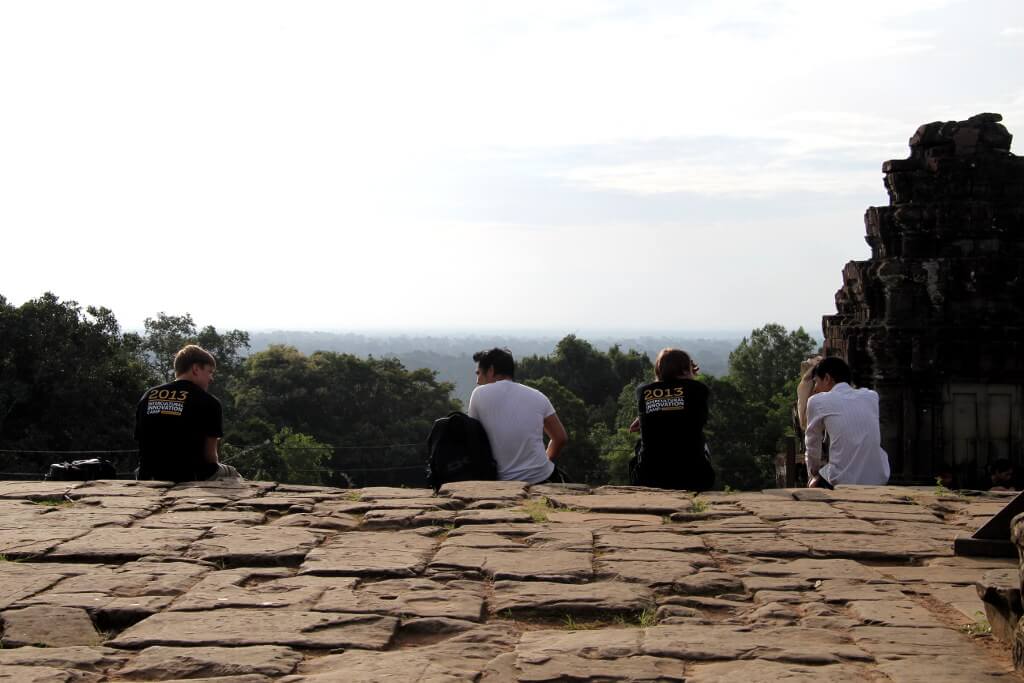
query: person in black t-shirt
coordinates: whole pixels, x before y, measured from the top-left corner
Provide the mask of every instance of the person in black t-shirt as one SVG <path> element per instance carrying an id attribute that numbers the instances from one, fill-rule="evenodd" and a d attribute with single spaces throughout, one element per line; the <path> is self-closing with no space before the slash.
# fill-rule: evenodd
<path id="1" fill-rule="evenodd" d="M 708 490 L 714 485 L 715 474 L 707 455 L 703 429 L 708 417 L 708 387 L 693 378 L 699 369 L 686 352 L 678 349 L 666 348 L 659 353 L 655 363 L 656 381 L 639 387 L 637 391 L 638 416 L 629 427 L 630 431 L 642 433 L 636 448 L 636 454 L 629 464 L 632 483 L 643 486 L 698 491 Z"/>
<path id="2" fill-rule="evenodd" d="M 217 362 L 210 353 L 196 345 L 187 345 L 177 353 L 174 360 L 175 381 L 148 389 L 137 404 L 135 438 L 139 445 L 140 462 L 138 478 L 145 480 L 193 481 L 239 477 L 234 467 L 219 464 L 217 445 L 223 433 L 221 403 L 207 391 L 214 375 Z"/>

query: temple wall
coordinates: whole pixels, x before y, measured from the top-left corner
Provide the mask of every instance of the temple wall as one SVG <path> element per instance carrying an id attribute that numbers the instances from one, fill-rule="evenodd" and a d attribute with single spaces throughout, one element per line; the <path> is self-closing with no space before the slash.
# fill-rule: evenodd
<path id="1" fill-rule="evenodd" d="M 842 356 L 850 363 L 855 383 L 880 392 L 883 444 L 892 459 L 894 480 L 929 481 L 944 466 L 952 466 L 961 486 L 985 486 L 987 465 L 1002 456 L 1024 466 L 1021 414 L 1024 389 L 1024 159 L 1009 153 L 1012 137 L 997 114 L 982 114 L 960 122 L 937 122 L 921 126 L 910 140 L 910 157 L 882 164 L 890 206 L 870 207 L 865 214 L 866 238 L 873 255 L 866 261 L 852 261 L 843 268 L 843 286 L 836 294 L 836 314 L 823 317 L 826 354 Z"/>

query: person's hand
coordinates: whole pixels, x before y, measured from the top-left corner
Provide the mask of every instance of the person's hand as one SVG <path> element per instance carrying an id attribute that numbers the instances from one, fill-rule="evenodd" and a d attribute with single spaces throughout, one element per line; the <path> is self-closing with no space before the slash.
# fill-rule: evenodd
<path id="1" fill-rule="evenodd" d="M 637 416 L 628 427 L 628 432 L 635 433 L 640 431 L 640 420 Z"/>

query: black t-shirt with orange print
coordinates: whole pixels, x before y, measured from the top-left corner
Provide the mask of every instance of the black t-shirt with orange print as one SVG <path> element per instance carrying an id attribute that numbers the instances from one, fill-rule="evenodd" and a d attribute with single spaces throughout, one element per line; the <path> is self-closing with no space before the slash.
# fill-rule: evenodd
<path id="1" fill-rule="evenodd" d="M 187 380 L 177 380 L 147 390 L 137 405 L 136 415 L 135 438 L 139 444 L 140 462 L 139 479 L 180 481 L 198 481 L 207 479 L 219 469 L 205 460 L 205 446 L 207 437 L 221 437 L 223 433 L 221 404 L 217 399 L 197 385 Z"/>
<path id="2" fill-rule="evenodd" d="M 709 390 L 703 383 L 691 379 L 675 379 L 647 384 L 637 388 L 637 405 L 641 429 L 641 445 L 637 448 L 640 459 L 640 481 L 642 485 L 674 489 L 705 490 L 713 484 L 714 474 L 705 454 L 705 440 L 703 430 L 708 418 Z"/>

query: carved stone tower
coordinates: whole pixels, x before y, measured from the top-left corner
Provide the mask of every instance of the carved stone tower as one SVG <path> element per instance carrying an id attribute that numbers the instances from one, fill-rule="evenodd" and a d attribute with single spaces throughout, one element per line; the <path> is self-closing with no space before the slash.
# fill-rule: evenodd
<path id="1" fill-rule="evenodd" d="M 980 114 L 962 122 L 936 122 L 921 126 L 910 140 L 910 158 L 883 163 L 889 206 L 869 208 L 864 216 L 871 259 L 847 263 L 843 271 L 843 285 L 836 295 L 837 314 L 823 317 L 826 354 L 843 356 L 851 365 L 855 383 L 876 389 L 880 396 L 883 446 L 891 457 L 893 481 L 928 482 L 944 467 L 952 467 L 959 486 L 988 488 L 987 467 L 1000 457 L 1024 466 L 1021 411 L 1024 388 L 1024 158 L 1009 153 L 1012 137 L 997 114 Z"/>

